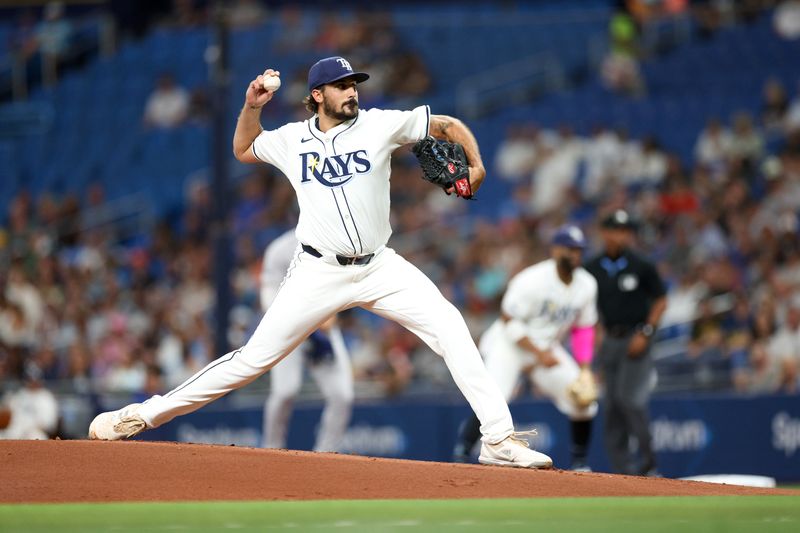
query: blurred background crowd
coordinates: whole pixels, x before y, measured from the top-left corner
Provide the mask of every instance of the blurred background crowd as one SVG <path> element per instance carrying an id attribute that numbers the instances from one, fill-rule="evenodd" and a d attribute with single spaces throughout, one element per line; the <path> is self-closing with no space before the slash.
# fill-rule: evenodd
<path id="1" fill-rule="evenodd" d="M 394 155 L 392 176 L 393 246 L 429 275 L 464 314 L 475 338 L 494 320 L 507 280 L 522 268 L 547 256 L 547 242 L 555 227 L 570 220 L 586 229 L 594 252 L 600 247 L 596 221 L 615 208 L 626 208 L 638 221 L 638 249 L 655 261 L 669 286 L 668 308 L 657 336 L 655 351 L 661 392 L 710 390 L 797 394 L 800 386 L 800 90 L 800 1 L 661 0 L 470 3 L 470 9 L 437 2 L 368 9 L 353 1 L 340 10 L 241 0 L 229 3 L 231 82 L 227 111 L 231 128 L 248 81 L 268 66 L 281 70 L 284 85 L 264 114 L 265 128 L 307 116 L 301 105 L 308 66 L 317 58 L 341 54 L 372 77 L 359 89 L 361 105 L 406 108 L 429 102 L 433 112 L 458 115 L 475 130 L 489 174 L 476 202 L 457 201 L 420 179 L 418 164 L 406 149 Z M 199 0 L 165 2 L 72 2 L 0 9 L 0 379 L 9 396 L 47 388 L 57 394 L 121 394 L 141 399 L 172 388 L 216 357 L 212 326 L 215 291 L 210 158 L 210 89 L 207 72 L 213 5 Z M 264 246 L 295 223 L 294 195 L 286 179 L 271 167 L 245 168 L 231 160 L 230 218 L 233 300 L 227 341 L 232 348 L 244 343 L 259 320 L 258 279 Z M 340 317 L 352 353 L 358 396 L 384 396 L 456 390 L 443 363 L 411 333 L 362 311 L 351 311 Z M 247 390 L 263 394 L 264 379 Z"/>

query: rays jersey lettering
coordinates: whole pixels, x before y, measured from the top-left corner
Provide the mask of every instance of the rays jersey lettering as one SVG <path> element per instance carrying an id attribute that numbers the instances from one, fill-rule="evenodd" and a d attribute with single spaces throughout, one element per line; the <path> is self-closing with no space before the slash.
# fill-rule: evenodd
<path id="1" fill-rule="evenodd" d="M 296 234 L 298 240 L 326 254 L 361 255 L 372 253 L 385 246 L 391 234 L 390 213 L 390 181 L 392 154 L 399 146 L 413 143 L 429 134 L 430 109 L 426 106 L 420 106 L 411 111 L 361 109 L 356 118 L 345 121 L 325 132 L 319 131 L 314 117 L 284 125 L 276 129 L 262 131 L 253 143 L 252 150 L 255 157 L 278 168 L 286 177 L 296 193 L 300 213 Z"/>
<path id="2" fill-rule="evenodd" d="M 321 157 L 319 153 L 313 152 L 300 153 L 301 167 L 301 183 L 310 182 L 313 177 L 321 184 L 329 188 L 339 187 L 350 181 L 357 174 L 363 174 L 369 172 L 372 167 L 368 157 L 367 151 L 362 149 L 344 154 L 334 155 L 327 157 Z"/>
<path id="3" fill-rule="evenodd" d="M 570 324 L 574 321 L 578 314 L 579 310 L 573 307 L 565 306 L 559 306 L 558 303 L 551 300 L 546 300 L 542 303 L 537 316 L 556 324 Z"/>

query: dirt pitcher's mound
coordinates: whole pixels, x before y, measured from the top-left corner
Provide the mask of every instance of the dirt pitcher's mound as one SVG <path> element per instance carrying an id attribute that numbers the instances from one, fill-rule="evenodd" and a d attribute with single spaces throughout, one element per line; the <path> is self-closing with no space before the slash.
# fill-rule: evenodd
<path id="1" fill-rule="evenodd" d="M 0 502 L 158 501 L 225 500 L 390 499 L 598 496 L 728 495 L 798 494 L 793 491 L 749 488 L 696 482 L 553 470 L 548 471 L 372 458 L 334 454 L 171 443 L 73 441 L 0 441 Z"/>

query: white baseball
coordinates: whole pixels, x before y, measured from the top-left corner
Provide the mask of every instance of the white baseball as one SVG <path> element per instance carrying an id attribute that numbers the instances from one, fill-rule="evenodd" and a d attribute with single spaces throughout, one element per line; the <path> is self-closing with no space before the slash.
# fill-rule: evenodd
<path id="1" fill-rule="evenodd" d="M 269 75 L 263 77 L 262 83 L 265 90 L 272 91 L 277 91 L 281 85 L 281 81 L 279 76 Z"/>

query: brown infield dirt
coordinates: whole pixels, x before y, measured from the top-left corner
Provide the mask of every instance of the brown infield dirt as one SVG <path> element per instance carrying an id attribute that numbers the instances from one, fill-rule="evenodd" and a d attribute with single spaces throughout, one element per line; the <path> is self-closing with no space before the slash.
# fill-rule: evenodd
<path id="1" fill-rule="evenodd" d="M 336 454 L 175 443 L 72 441 L 0 441 L 0 503 L 148 501 L 377 499 L 430 499 L 632 496 L 749 495 L 799 495 L 799 491 L 755 488 L 676 480 L 554 470 L 536 470 L 376 458 Z"/>

